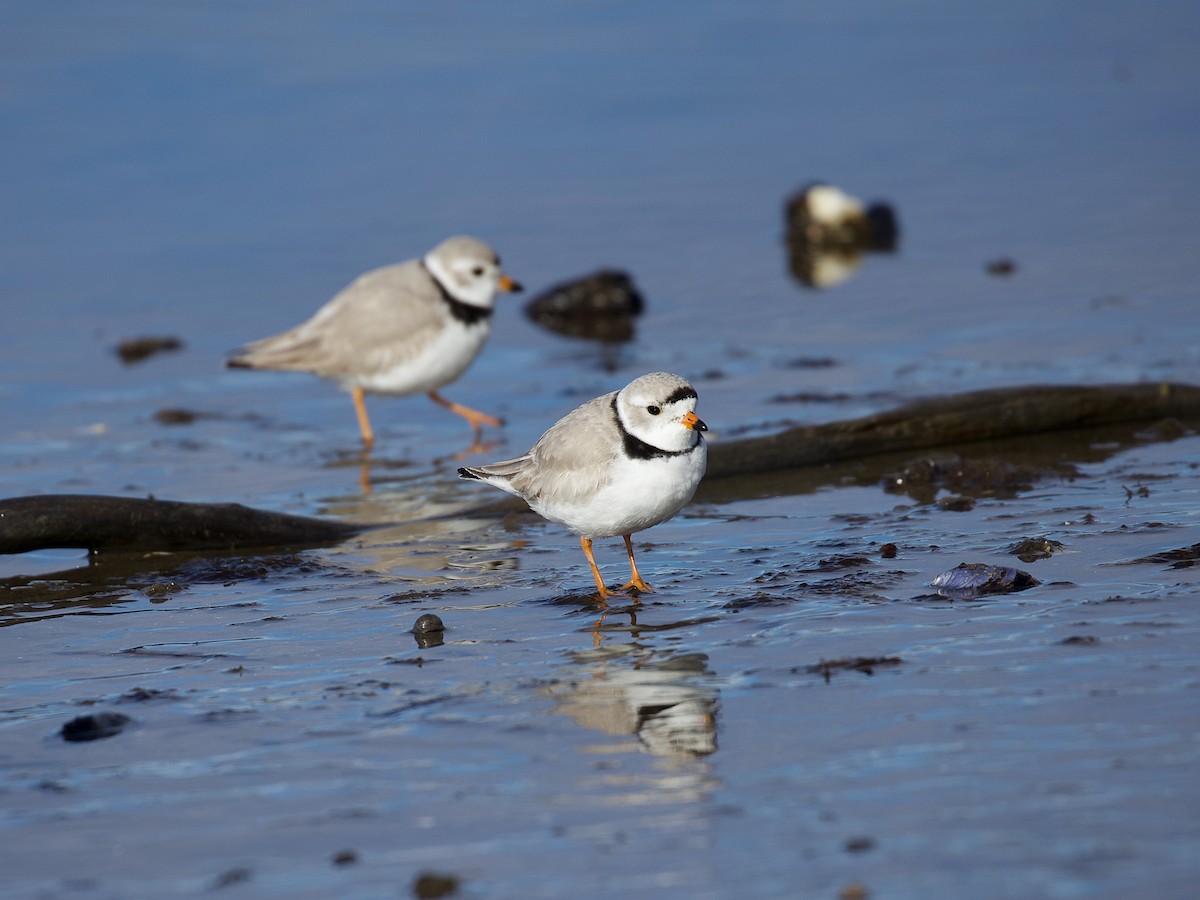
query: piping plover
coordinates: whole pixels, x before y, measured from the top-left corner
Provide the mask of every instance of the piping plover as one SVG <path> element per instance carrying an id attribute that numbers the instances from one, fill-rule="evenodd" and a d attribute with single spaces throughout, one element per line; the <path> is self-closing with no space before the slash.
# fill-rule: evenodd
<path id="1" fill-rule="evenodd" d="M 502 420 L 442 398 L 436 389 L 457 379 L 477 356 L 489 335 L 495 291 L 521 291 L 521 286 L 502 271 L 497 253 L 479 239 L 460 236 L 447 239 L 422 257 L 370 271 L 358 277 L 305 322 L 284 333 L 251 343 L 227 363 L 230 367 L 310 372 L 335 381 L 352 393 L 364 444 L 369 448 L 374 439 L 364 402 L 365 391 L 401 395 L 425 392 L 435 402 L 468 419 L 479 445 L 482 425 L 502 426 Z"/>
<path id="2" fill-rule="evenodd" d="M 651 590 L 637 571 L 630 535 L 671 518 L 691 499 L 706 468 L 707 451 L 702 432 L 708 428 L 695 414 L 697 395 L 691 384 L 676 375 L 659 372 L 639 377 L 623 388 L 586 402 L 551 426 L 525 455 L 483 466 L 458 468 L 461 478 L 479 480 L 523 498 L 535 512 L 576 532 L 603 601 L 609 595 L 592 554 L 593 539 L 623 535 L 632 576 L 617 592 Z"/>

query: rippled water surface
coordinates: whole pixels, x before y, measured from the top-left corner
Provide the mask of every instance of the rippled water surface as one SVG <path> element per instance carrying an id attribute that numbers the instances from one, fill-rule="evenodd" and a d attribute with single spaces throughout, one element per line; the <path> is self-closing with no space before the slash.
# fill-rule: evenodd
<path id="1" fill-rule="evenodd" d="M 690 378 L 716 441 L 871 413 L 924 397 L 1037 383 L 1200 382 L 1200 179 L 1200 12 L 1190 3 L 1014 3 L 991 11 L 944 3 L 402 5 L 362 0 L 344 4 L 6 3 L 0 14 L 0 266 L 0 495 L 91 493 L 239 503 L 382 526 L 339 547 L 239 557 L 99 557 L 57 549 L 0 558 L 0 826 L 5 896 L 413 896 L 420 875 L 445 875 L 463 896 L 1191 897 L 1198 875 L 1200 437 L 1170 424 L 940 451 L 1022 467 L 1010 485 L 894 486 L 908 456 L 707 484 L 681 516 L 639 537 L 639 564 L 656 592 L 600 609 L 575 538 L 453 475 L 468 429 L 423 398 L 371 400 L 379 444 L 364 464 L 347 396 L 314 378 L 223 370 L 228 350 L 297 322 L 364 269 L 418 254 L 453 232 L 484 236 L 532 292 L 607 265 L 630 272 L 647 300 L 634 341 L 608 347 L 543 331 L 502 298 L 489 348 L 447 395 L 508 419 L 489 456 L 517 454 L 573 405 L 658 368 Z M 896 207 L 902 230 L 898 253 L 868 255 L 843 283 L 818 291 L 792 279 L 783 240 L 786 197 L 816 179 Z M 966 561 L 1019 567 L 1041 583 L 1020 593 L 974 598 L 936 594 L 933 577 Z M 104 711 L 132 720 L 107 740 L 64 742 L 63 723 Z M 122 338 L 179 336 L 184 347 L 126 366 L 113 351 Z M 445 620 L 444 643 L 421 647 L 409 629 L 424 612 Z M 610 581 L 625 580 L 620 542 L 599 541 L 598 558 Z M 1062 543 L 1054 556 L 1019 561 L 1011 547 L 1029 537 Z M 193 413 L 190 424 L 164 424 L 162 410 Z"/>

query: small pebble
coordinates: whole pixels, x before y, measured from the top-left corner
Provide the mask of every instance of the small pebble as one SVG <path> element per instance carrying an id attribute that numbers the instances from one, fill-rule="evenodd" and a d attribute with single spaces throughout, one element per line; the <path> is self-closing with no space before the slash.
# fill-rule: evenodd
<path id="1" fill-rule="evenodd" d="M 994 276 L 1003 277 L 1009 276 L 1015 273 L 1017 267 L 1015 262 L 1011 258 L 1003 257 L 987 263 L 985 268 L 987 273 Z"/>
<path id="2" fill-rule="evenodd" d="M 417 876 L 412 887 L 413 896 L 419 900 L 434 900 L 455 895 L 458 891 L 459 885 L 459 880 L 457 876 L 439 873 L 425 872 Z"/>
<path id="3" fill-rule="evenodd" d="M 871 837 L 867 836 L 856 836 L 848 839 L 844 845 L 847 852 L 854 853 L 861 853 L 874 849 L 876 841 Z"/>
<path id="4" fill-rule="evenodd" d="M 168 336 L 166 337 L 141 337 L 122 340 L 115 351 L 125 365 L 139 362 L 158 353 L 182 350 L 183 341 L 177 337 Z"/>
<path id="5" fill-rule="evenodd" d="M 1042 537 L 1024 539 L 1009 546 L 1008 552 L 1016 556 L 1023 562 L 1032 562 L 1036 560 L 1048 558 L 1055 553 L 1060 551 L 1065 547 L 1061 542 Z"/>
<path id="6" fill-rule="evenodd" d="M 428 634 L 434 632 L 441 632 L 445 630 L 445 626 L 440 617 L 435 614 L 424 614 L 417 619 L 412 629 L 413 633 L 419 635 Z"/>
<path id="7" fill-rule="evenodd" d="M 189 410 L 178 408 L 164 408 L 155 412 L 153 418 L 160 424 L 169 426 L 178 425 L 185 425 L 194 423 L 197 418 L 197 414 Z"/>

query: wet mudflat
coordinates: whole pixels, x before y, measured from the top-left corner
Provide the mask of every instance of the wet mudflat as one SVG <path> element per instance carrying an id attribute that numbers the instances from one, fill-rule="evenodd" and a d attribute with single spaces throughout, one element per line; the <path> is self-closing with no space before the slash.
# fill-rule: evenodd
<path id="1" fill-rule="evenodd" d="M 1186 7 L 1020 5 L 984 15 L 937 3 L 895 14 L 887 4 L 737 12 L 718 5 L 629 13 L 518 5 L 525 19 L 482 9 L 463 21 L 431 6 L 419 17 L 365 2 L 335 21 L 318 5 L 209 10 L 118 4 L 60 21 L 32 2 L 5 7 L 3 188 L 25 212 L 0 224 L 6 327 L 0 335 L 0 494 L 97 493 L 239 503 L 381 527 L 333 547 L 241 555 L 85 555 L 69 549 L 0 557 L 0 823 L 5 849 L 3 892 L 15 896 L 399 896 L 453 889 L 461 896 L 1191 896 L 1196 878 L 1200 437 L 1170 424 L 942 450 L 708 483 L 680 517 L 640 536 L 639 564 L 656 592 L 599 609 L 575 538 L 453 477 L 468 431 L 422 397 L 372 402 L 380 443 L 364 461 L 347 397 L 313 379 L 222 371 L 224 353 L 307 314 L 362 269 L 412 255 L 455 231 L 479 232 L 533 291 L 606 267 L 631 272 L 646 302 L 631 341 L 604 345 L 547 331 L 502 304 L 489 349 L 448 395 L 509 419 L 488 459 L 521 451 L 571 406 L 656 368 L 688 376 L 716 441 L 873 413 L 919 397 L 1034 383 L 1200 382 L 1197 238 L 1197 14 Z M 846 281 L 820 291 L 794 281 L 781 236 L 788 192 L 819 177 L 896 204 L 902 229 L 899 253 L 867 256 Z M 937 593 L 933 579 L 964 562 L 1017 568 L 1040 583 L 1010 594 Z M 116 352 L 124 339 L 178 336 L 180 347 L 126 363 Z M 611 583 L 625 576 L 619 540 L 596 545 Z M 1002 255 L 1017 264 L 1004 278 L 987 270 Z M 411 632 L 430 613 L 446 630 Z"/>

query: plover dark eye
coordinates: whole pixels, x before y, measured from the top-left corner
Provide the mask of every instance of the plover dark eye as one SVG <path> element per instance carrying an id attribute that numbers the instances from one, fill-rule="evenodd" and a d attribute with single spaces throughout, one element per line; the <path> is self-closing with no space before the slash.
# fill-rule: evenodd
<path id="1" fill-rule="evenodd" d="M 485 269 L 481 266 L 477 266 L 472 269 L 472 273 L 475 277 L 479 277 L 483 276 Z"/>
<path id="2" fill-rule="evenodd" d="M 661 412 L 661 408 L 656 405 L 650 405 L 646 408 L 650 415 L 655 416 L 659 415 Z"/>

